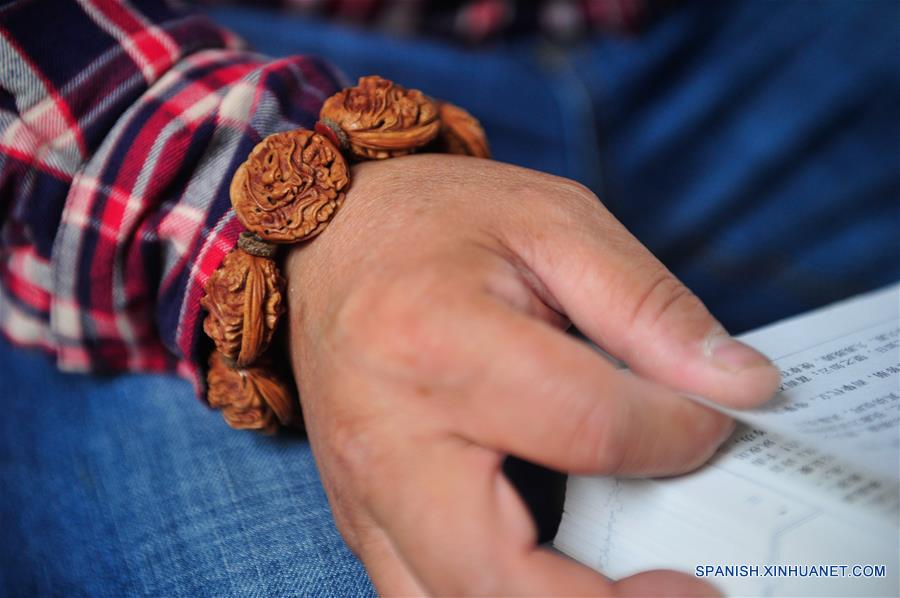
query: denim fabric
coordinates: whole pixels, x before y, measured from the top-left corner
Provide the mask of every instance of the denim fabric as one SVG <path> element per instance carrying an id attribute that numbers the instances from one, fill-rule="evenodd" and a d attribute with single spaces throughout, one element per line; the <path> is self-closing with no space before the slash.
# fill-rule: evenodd
<path id="1" fill-rule="evenodd" d="M 900 279 L 900 120 L 900 4 L 893 2 L 762 2 L 682 4 L 637 38 L 601 38 L 567 50 L 524 38 L 477 51 L 423 40 L 397 40 L 317 22 L 243 9 L 220 10 L 213 14 L 267 54 L 316 53 L 334 61 L 352 77 L 375 72 L 467 107 L 484 122 L 497 158 L 580 180 L 595 189 L 617 216 L 701 296 L 734 332 Z M 134 375 L 111 379 L 61 375 L 42 357 L 0 345 L 0 382 L 5 410 L 0 433 L 0 530 L 0 595 L 366 595 L 372 591 L 364 572 L 336 534 L 307 443 L 295 437 L 270 439 L 232 431 L 193 399 L 187 384 L 167 377 Z"/>
<path id="2" fill-rule="evenodd" d="M 375 595 L 363 567 L 343 543 L 334 526 L 308 443 L 296 436 L 269 438 L 228 428 L 220 416 L 199 404 L 187 382 L 160 375 L 135 375 L 107 378 L 60 374 L 43 354 L 21 351 L 0 340 L 0 379 L 2 386 L 3 416 L 0 421 L 0 596 L 330 596 L 341 597 Z"/>
<path id="3" fill-rule="evenodd" d="M 602 146 L 605 201 L 632 231 L 702 297 L 728 328 L 738 332 L 900 280 L 900 31 L 900 2 L 840 1 L 812 2 L 756 2 L 690 4 L 661 22 L 635 51 L 634 41 L 603 39 L 577 58 L 576 63 L 587 88 L 602 90 L 595 105 Z"/>
<path id="4" fill-rule="evenodd" d="M 892 1 L 757 2 L 681 2 L 641 34 L 633 37 L 601 37 L 572 48 L 560 48 L 528 38 L 477 50 L 415 39 L 397 40 L 317 22 L 234 9 L 215 12 L 216 17 L 262 51 L 270 54 L 317 53 L 331 59 L 352 78 L 374 72 L 466 107 L 483 122 L 497 159 L 573 178 L 591 187 L 630 230 L 692 288 L 732 332 L 739 332 L 900 279 L 900 36 L 900 3 Z"/>

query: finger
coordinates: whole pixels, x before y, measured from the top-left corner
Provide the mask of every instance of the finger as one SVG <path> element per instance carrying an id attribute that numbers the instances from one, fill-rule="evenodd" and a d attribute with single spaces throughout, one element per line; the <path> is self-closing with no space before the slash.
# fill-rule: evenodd
<path id="1" fill-rule="evenodd" d="M 611 595 L 618 589 L 601 575 L 568 559 L 535 547 L 535 529 L 523 503 L 501 473 L 500 456 L 456 438 L 447 437 L 442 440 L 408 445 L 407 459 L 402 459 L 403 475 L 389 476 L 395 481 L 393 491 L 373 497 L 373 512 L 411 569 L 429 592 L 440 595 Z M 704 584 L 676 576 L 683 587 L 706 588 Z M 659 583 L 676 578 L 662 574 Z M 631 586 L 625 583 L 621 588 L 627 592 Z"/>
<path id="2" fill-rule="evenodd" d="M 501 473 L 501 456 L 448 435 L 443 437 L 406 446 L 401 471 L 386 474 L 393 482 L 392 491 L 372 496 L 373 517 L 381 524 L 401 554 L 430 593 L 440 595 L 521 595 L 549 589 L 538 593 L 554 595 L 593 595 L 610 588 L 609 583 L 599 575 L 558 558 L 558 569 L 545 561 L 536 563 L 541 570 L 527 569 L 525 565 L 535 546 L 535 529 L 524 505 Z"/>
<path id="3" fill-rule="evenodd" d="M 581 205 L 564 220 L 543 226 L 544 240 L 538 245 L 524 230 L 510 241 L 514 251 L 521 251 L 534 273 L 561 308 L 577 327 L 608 351 L 626 362 L 631 369 L 642 376 L 732 407 L 749 407 L 769 399 L 778 386 L 779 374 L 767 358 L 753 349 L 731 338 L 698 298 L 674 277 L 667 269 L 597 202 Z"/>
<path id="4" fill-rule="evenodd" d="M 670 571 L 651 571 L 627 577 L 615 583 L 616 595 L 629 596 L 652 596 L 656 598 L 707 597 L 717 597 L 723 595 L 718 590 L 708 583 L 698 583 L 698 579 L 687 574 Z"/>
<path id="5" fill-rule="evenodd" d="M 616 370 L 587 346 L 548 325 L 489 298 L 480 302 L 467 319 L 469 324 L 459 338 L 460 354 L 453 359 L 470 373 L 465 387 L 447 397 L 452 419 L 447 422 L 448 429 L 461 431 L 474 442 L 557 469 L 573 472 L 636 475 L 659 475 L 681 473 L 697 467 L 707 459 L 733 428 L 730 419 L 695 402 L 682 399 L 673 390 Z"/>

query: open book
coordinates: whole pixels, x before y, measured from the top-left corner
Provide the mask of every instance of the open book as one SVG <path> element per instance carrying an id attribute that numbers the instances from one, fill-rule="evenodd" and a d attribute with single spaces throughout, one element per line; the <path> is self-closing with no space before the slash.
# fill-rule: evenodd
<path id="1" fill-rule="evenodd" d="M 742 423 L 709 463 L 693 473 L 673 478 L 648 480 L 572 476 L 569 480 L 563 517 L 554 545 L 557 549 L 615 579 L 655 568 L 673 569 L 704 577 L 731 596 L 898 596 L 900 491 L 900 284 L 750 332 L 740 338 L 770 357 L 783 373 L 779 396 L 761 409 L 743 412 L 726 411 Z"/>

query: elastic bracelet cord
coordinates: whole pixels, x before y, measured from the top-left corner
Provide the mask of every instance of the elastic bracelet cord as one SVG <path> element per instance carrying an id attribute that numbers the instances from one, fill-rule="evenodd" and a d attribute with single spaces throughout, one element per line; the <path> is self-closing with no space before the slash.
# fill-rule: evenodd
<path id="1" fill-rule="evenodd" d="M 491 157 L 481 124 L 462 108 L 430 98 L 417 90 L 409 90 L 377 76 L 360 77 L 357 86 L 344 89 L 324 101 L 315 130 L 298 129 L 271 134 L 254 147 L 231 181 L 230 196 L 238 220 L 247 229 L 206 283 L 200 305 L 208 312 L 202 327 L 216 347 L 209 359 L 208 404 L 220 410 L 230 427 L 273 433 L 281 427 L 302 428 L 302 415 L 289 367 L 275 359 L 269 348 L 285 309 L 285 281 L 276 263 L 278 247 L 308 241 L 323 231 L 343 204 L 350 182 L 349 161 L 386 159 L 424 151 Z"/>

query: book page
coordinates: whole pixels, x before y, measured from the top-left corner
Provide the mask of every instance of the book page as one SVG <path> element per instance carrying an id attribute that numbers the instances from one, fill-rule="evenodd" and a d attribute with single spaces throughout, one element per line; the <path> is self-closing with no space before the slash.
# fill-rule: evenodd
<path id="1" fill-rule="evenodd" d="M 741 336 L 742 340 L 769 356 L 782 372 L 781 390 L 774 400 L 759 409 L 750 411 L 727 411 L 735 418 L 756 428 L 766 430 L 837 457 L 863 471 L 894 482 L 900 482 L 900 284 L 805 315 L 793 318 Z"/>
<path id="2" fill-rule="evenodd" d="M 741 425 L 726 443 L 722 445 L 706 467 L 725 470 L 743 478 L 776 488 L 780 492 L 814 505 L 819 509 L 839 514 L 844 518 L 858 520 L 859 524 L 899 527 L 900 487 L 896 484 L 859 471 L 833 456 L 796 442 L 787 440 L 771 433 Z"/>
<path id="3" fill-rule="evenodd" d="M 621 479 L 599 476 L 569 476 L 564 513 L 554 546 L 573 558 L 615 579 L 654 569 L 673 569 L 696 575 L 699 567 L 713 584 L 731 596 L 899 596 L 900 530 L 898 515 L 900 493 L 896 485 L 853 471 L 829 456 L 766 432 L 741 425 L 703 469 L 670 479 Z M 853 566 L 882 567 L 882 575 L 855 576 Z M 809 576 L 804 568 L 828 566 L 835 576 Z"/>
<path id="4" fill-rule="evenodd" d="M 573 558 L 615 579 L 654 569 L 673 569 L 696 575 L 699 568 L 727 573 L 706 575 L 711 583 L 732 596 L 885 596 L 898 594 L 898 564 L 897 489 L 880 485 L 877 492 L 868 489 L 871 479 L 849 479 L 825 465 L 814 466 L 815 474 L 798 477 L 795 472 L 770 468 L 784 458 L 766 433 L 743 428 L 735 436 L 710 465 L 687 475 L 669 479 L 621 479 L 598 476 L 571 476 L 568 482 L 564 514 L 554 546 Z M 810 577 L 800 568 L 823 565 L 840 567 L 839 575 Z M 853 565 L 868 565 L 884 568 L 881 576 L 854 577 Z M 765 447 L 767 463 L 755 462 L 755 447 Z M 793 457 L 800 462 L 819 459 L 812 454 Z"/>
<path id="5" fill-rule="evenodd" d="M 900 485 L 897 481 L 898 443 L 898 310 L 900 290 L 898 285 L 743 335 L 742 339 L 773 358 L 783 373 L 782 390 L 772 403 L 756 411 L 732 413 L 744 422 L 707 465 L 689 474 L 669 479 L 620 479 L 597 476 L 570 476 L 564 513 L 554 547 L 613 578 L 619 578 L 649 569 L 670 568 L 697 575 L 698 567 L 723 567 L 732 574 L 708 578 L 722 590 L 735 595 L 877 596 L 898 595 Z M 839 576 L 807 576 L 802 566 L 838 565 Z M 849 568 L 859 564 L 884 567 L 882 576 L 856 577 Z"/>

